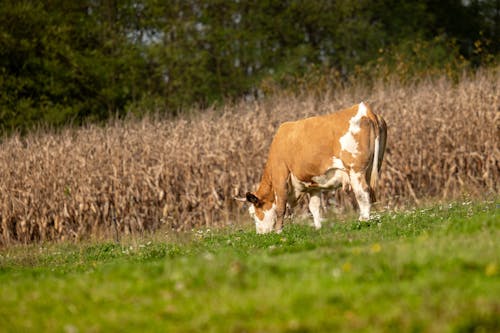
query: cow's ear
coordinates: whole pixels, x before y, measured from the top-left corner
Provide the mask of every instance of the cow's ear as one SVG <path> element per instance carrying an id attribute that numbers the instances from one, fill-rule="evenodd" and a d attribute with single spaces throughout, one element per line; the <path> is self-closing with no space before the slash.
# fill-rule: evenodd
<path id="1" fill-rule="evenodd" d="M 257 196 L 250 192 L 247 192 L 246 195 L 246 200 L 251 203 L 255 205 L 260 205 L 261 203 L 261 201 Z"/>

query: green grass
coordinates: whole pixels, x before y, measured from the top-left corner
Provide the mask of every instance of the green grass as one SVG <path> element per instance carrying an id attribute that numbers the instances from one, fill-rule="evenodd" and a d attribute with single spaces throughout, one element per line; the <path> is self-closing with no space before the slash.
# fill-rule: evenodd
<path id="1" fill-rule="evenodd" d="M 287 224 L 282 234 L 256 235 L 253 230 L 199 230 L 176 236 L 157 234 L 148 238 L 127 240 L 121 243 L 73 244 L 53 244 L 10 247 L 0 250 L 0 331 L 93 332 L 155 331 L 162 332 L 255 332 L 337 332 L 341 331 L 398 332 L 500 332 L 500 202 L 458 203 L 402 212 L 385 212 L 367 225 L 352 220 L 341 222 L 327 221 L 321 230 L 317 231 L 303 223 Z"/>

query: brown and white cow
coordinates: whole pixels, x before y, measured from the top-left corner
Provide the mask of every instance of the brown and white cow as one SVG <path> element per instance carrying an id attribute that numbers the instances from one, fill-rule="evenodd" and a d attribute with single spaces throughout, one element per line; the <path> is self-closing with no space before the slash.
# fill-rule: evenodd
<path id="1" fill-rule="evenodd" d="M 255 193 L 248 192 L 245 198 L 240 199 L 252 203 L 248 211 L 255 221 L 257 233 L 268 233 L 272 231 L 281 232 L 287 203 L 293 207 L 299 197 L 305 193 L 310 193 L 309 209 L 313 216 L 315 228 L 320 229 L 322 220 L 320 212 L 321 202 L 320 191 L 333 190 L 340 187 L 353 189 L 360 211 L 359 220 L 368 220 L 370 216 L 370 207 L 375 198 L 373 190 L 377 181 L 385 149 L 387 128 L 383 118 L 375 114 L 367 104 L 363 103 L 328 115 L 318 116 L 296 121 L 283 123 L 279 128 L 271 144 L 268 158 L 259 187 Z"/>

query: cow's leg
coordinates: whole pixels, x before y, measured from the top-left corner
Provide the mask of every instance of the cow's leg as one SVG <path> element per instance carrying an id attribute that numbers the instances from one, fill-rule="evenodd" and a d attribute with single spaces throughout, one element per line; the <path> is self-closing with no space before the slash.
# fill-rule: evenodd
<path id="1" fill-rule="evenodd" d="M 289 183 L 288 186 L 287 203 L 288 213 L 288 217 L 293 217 L 294 210 L 296 206 L 298 201 L 300 198 L 302 194 L 301 192 L 297 190 Z"/>
<path id="2" fill-rule="evenodd" d="M 286 182 L 283 182 L 283 184 L 276 184 L 275 193 L 276 215 L 276 219 L 275 230 L 278 234 L 282 232 L 284 216 L 286 211 L 287 198 L 288 198 L 286 187 Z"/>
<path id="3" fill-rule="evenodd" d="M 365 221 L 369 220 L 370 216 L 370 209 L 371 205 L 370 196 L 370 189 L 365 176 L 365 172 L 357 172 L 354 170 L 350 170 L 350 182 L 358 204 L 360 212 L 359 221 Z"/>
<path id="4" fill-rule="evenodd" d="M 286 196 L 284 197 L 278 197 L 276 201 L 277 201 L 276 208 L 276 220 L 275 229 L 276 233 L 281 233 L 282 231 L 284 218 L 286 210 Z"/>
<path id="5" fill-rule="evenodd" d="M 316 229 L 320 229 L 321 227 L 322 220 L 321 213 L 321 195 L 318 191 L 318 193 L 315 193 L 311 194 L 309 202 L 309 209 L 313 216 L 314 224 L 314 225 Z"/>

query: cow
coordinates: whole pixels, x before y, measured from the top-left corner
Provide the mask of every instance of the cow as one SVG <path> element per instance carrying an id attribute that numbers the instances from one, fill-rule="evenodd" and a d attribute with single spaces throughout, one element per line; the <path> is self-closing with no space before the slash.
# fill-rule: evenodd
<path id="1" fill-rule="evenodd" d="M 287 205 L 293 208 L 299 198 L 306 193 L 310 193 L 309 206 L 316 230 L 321 228 L 322 220 L 320 209 L 322 191 L 330 191 L 340 188 L 352 190 L 359 207 L 359 221 L 369 220 L 371 204 L 375 201 L 374 189 L 378 179 L 386 145 L 387 128 L 385 120 L 379 115 L 375 114 L 367 103 L 362 102 L 351 107 L 333 113 L 281 124 L 275 135 L 271 144 L 268 157 L 258 189 L 254 192 L 247 192 L 245 197 L 236 199 L 250 203 L 249 212 L 255 223 L 257 233 L 268 233 L 274 230 L 279 234 L 282 230 L 284 217 Z"/>

